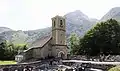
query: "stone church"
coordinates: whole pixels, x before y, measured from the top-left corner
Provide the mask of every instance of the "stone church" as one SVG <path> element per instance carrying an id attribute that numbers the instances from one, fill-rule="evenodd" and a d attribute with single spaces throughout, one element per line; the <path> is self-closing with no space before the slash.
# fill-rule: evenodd
<path id="1" fill-rule="evenodd" d="M 64 59 L 68 58 L 67 57 L 67 52 L 68 54 L 67 48 L 68 48 L 66 44 L 66 22 L 64 17 L 60 16 L 56 15 L 58 16 L 56 16 L 52 18 L 52 34 L 49 35 L 44 37 L 44 38 L 39 39 L 32 43 L 30 47 L 28 47 L 30 48 L 26 50 L 21 53 L 22 54 L 16 55 L 15 60 L 19 61 L 23 60 L 34 59 L 42 59 L 40 58 L 44 59 L 49 57 L 53 57 L 56 58 L 60 57 Z M 22 55 L 22 59 L 21 57 Z"/>

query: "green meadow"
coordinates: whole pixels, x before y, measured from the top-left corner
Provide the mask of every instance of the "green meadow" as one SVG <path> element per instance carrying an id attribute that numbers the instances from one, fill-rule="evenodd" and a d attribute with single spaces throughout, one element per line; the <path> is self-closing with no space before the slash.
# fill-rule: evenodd
<path id="1" fill-rule="evenodd" d="M 0 65 L 7 65 L 12 64 L 16 64 L 18 62 L 12 61 L 0 61 Z"/>

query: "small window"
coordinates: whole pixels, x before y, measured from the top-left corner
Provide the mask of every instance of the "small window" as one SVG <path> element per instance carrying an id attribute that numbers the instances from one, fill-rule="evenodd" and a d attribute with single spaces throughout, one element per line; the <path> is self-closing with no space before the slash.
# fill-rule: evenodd
<path id="1" fill-rule="evenodd" d="M 63 27 L 63 23 L 61 19 L 60 22 L 60 27 Z"/>
<path id="2" fill-rule="evenodd" d="M 62 41 L 61 42 L 62 44 Z"/>
<path id="3" fill-rule="evenodd" d="M 55 20 L 54 22 L 54 28 L 55 26 Z"/>

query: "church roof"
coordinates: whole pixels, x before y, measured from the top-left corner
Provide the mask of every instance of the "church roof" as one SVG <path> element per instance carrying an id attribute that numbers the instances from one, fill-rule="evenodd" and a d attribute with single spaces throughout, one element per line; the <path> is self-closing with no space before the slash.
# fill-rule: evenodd
<path id="1" fill-rule="evenodd" d="M 51 35 L 51 34 L 38 39 L 31 44 L 28 49 L 23 52 L 25 52 L 33 48 L 41 48 L 48 42 L 52 39 Z"/>
<path id="2" fill-rule="evenodd" d="M 51 35 L 46 35 L 48 36 L 45 36 L 36 40 L 36 41 L 32 43 L 30 47 L 42 47 L 52 38 Z"/>

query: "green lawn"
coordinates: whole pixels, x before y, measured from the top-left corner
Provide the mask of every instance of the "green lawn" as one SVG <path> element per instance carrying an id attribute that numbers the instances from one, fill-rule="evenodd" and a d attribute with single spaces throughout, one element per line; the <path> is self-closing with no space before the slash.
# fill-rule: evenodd
<path id="1" fill-rule="evenodd" d="M 14 61 L 0 61 L 0 65 L 5 65 L 12 64 L 16 64 L 16 62 Z"/>
<path id="2" fill-rule="evenodd" d="M 116 66 L 116 67 L 111 68 L 109 71 L 120 71 L 120 66 Z"/>

